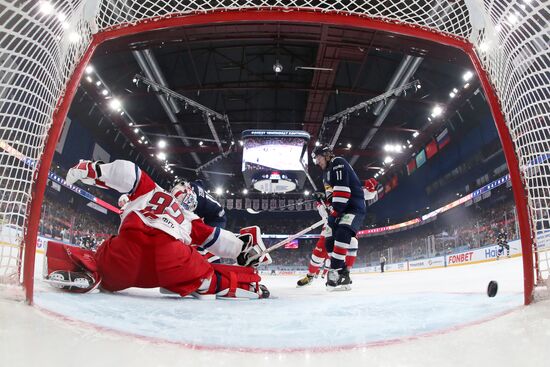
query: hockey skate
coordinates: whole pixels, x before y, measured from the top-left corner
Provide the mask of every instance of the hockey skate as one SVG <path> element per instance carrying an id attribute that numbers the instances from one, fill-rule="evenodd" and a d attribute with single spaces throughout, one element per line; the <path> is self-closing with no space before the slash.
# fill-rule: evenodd
<path id="1" fill-rule="evenodd" d="M 352 282 L 350 276 L 349 270 L 345 268 L 340 270 L 332 269 L 330 270 L 327 275 L 326 289 L 331 292 L 334 291 L 347 291 L 351 290 L 351 286 Z"/>
<path id="2" fill-rule="evenodd" d="M 306 276 L 297 281 L 297 288 L 309 285 L 311 285 L 314 279 L 314 275 L 308 274 Z"/>
<path id="3" fill-rule="evenodd" d="M 266 265 L 273 263 L 270 255 L 266 254 L 254 260 L 250 260 L 253 256 L 260 254 L 267 249 L 262 239 L 260 228 L 256 226 L 241 228 L 239 237 L 243 242 L 242 252 L 237 256 L 237 264 L 243 266 L 251 266 L 255 267 L 261 264 Z"/>
<path id="4" fill-rule="evenodd" d="M 78 272 L 61 270 L 57 270 L 49 274 L 47 278 L 44 281 L 54 287 L 57 288 L 76 293 L 87 293 L 96 289 L 100 285 L 100 280 L 96 280 L 92 274 L 88 272 Z"/>

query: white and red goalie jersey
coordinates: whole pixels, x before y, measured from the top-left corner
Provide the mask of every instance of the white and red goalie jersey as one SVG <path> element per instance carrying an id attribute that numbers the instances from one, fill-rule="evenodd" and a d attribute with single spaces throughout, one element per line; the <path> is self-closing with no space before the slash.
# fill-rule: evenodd
<path id="1" fill-rule="evenodd" d="M 117 160 L 107 164 L 100 162 L 82 161 L 74 167 L 70 169 L 67 175 L 67 183 L 72 184 L 79 180 L 86 184 L 106 188 L 110 188 L 126 194 L 129 200 L 124 206 L 121 216 L 121 223 L 119 229 L 141 229 L 143 225 L 160 230 L 188 245 L 197 245 L 223 258 L 236 259 L 245 251 L 247 256 L 252 256 L 265 250 L 265 246 L 261 240 L 261 234 L 257 226 L 252 240 L 243 248 L 243 241 L 229 231 L 208 226 L 195 214 L 183 208 L 172 195 L 165 191 L 134 163 L 124 160 Z M 258 262 L 270 263 L 272 258 L 268 255 L 263 255 Z M 139 220 L 133 215 L 129 213 L 136 213 Z"/>
<path id="2" fill-rule="evenodd" d="M 127 229 L 132 227 L 132 223 L 126 219 L 130 213 L 136 213 L 144 224 L 150 227 L 158 229 L 187 244 L 191 244 L 192 221 L 199 218 L 192 213 L 186 211 L 177 203 L 173 197 L 159 186 L 144 172 L 135 164 L 129 161 L 121 160 L 115 160 L 113 163 L 99 164 L 83 161 L 69 172 L 67 179 L 71 182 L 71 174 L 77 175 L 86 169 L 86 176 L 95 180 L 93 183 L 82 180 L 84 183 L 93 184 L 97 186 L 111 188 L 128 195 L 129 200 L 121 214 L 121 224 L 119 229 L 123 227 Z"/>

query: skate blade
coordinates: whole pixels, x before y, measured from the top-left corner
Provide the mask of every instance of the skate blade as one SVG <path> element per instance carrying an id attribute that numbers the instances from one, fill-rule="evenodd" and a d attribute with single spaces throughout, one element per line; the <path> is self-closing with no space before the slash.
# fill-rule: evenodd
<path id="1" fill-rule="evenodd" d="M 338 286 L 334 287 L 326 286 L 326 290 L 329 292 L 336 292 L 345 291 L 349 291 L 351 290 L 351 286 L 349 285 L 341 285 L 343 286 Z"/>

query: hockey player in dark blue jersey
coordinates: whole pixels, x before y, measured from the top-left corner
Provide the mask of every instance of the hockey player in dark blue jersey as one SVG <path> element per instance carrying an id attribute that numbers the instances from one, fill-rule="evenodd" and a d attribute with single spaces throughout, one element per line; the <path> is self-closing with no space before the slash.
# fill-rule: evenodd
<path id="1" fill-rule="evenodd" d="M 194 181 L 188 182 L 184 180 L 178 180 L 171 189 L 172 194 L 184 208 L 194 213 L 199 217 L 203 219 L 204 223 L 212 227 L 224 229 L 227 221 L 226 214 L 222 206 L 211 196 L 203 188 L 202 182 L 198 181 Z M 199 247 L 197 250 L 212 263 L 220 263 L 220 258 L 212 254 L 204 249 Z"/>
<path id="2" fill-rule="evenodd" d="M 325 198 L 329 206 L 329 214 L 327 222 L 333 235 L 326 238 L 326 248 L 331 257 L 331 268 L 327 276 L 327 290 L 350 290 L 351 278 L 345 264 L 346 255 L 353 239 L 363 223 L 366 213 L 366 207 L 363 186 L 352 167 L 344 158 L 335 156 L 330 146 L 322 145 L 315 148 L 312 153 L 313 160 L 323 171 L 323 181 L 325 188 Z"/>

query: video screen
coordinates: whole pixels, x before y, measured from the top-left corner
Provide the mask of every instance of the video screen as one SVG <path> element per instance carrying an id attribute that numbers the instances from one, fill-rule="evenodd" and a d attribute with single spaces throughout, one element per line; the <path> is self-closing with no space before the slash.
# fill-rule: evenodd
<path id="1" fill-rule="evenodd" d="M 246 185 L 263 192 L 288 192 L 302 187 L 305 180 L 303 170 L 307 170 L 308 156 L 306 150 L 310 136 L 306 131 L 288 130 L 247 130 L 242 133 L 243 146 L 242 169 Z"/>
<path id="2" fill-rule="evenodd" d="M 250 169 L 261 169 L 301 171 L 303 168 L 300 159 L 307 169 L 308 159 L 307 153 L 302 155 L 305 143 L 304 138 L 286 137 L 250 137 L 243 139 L 243 171 Z"/>

